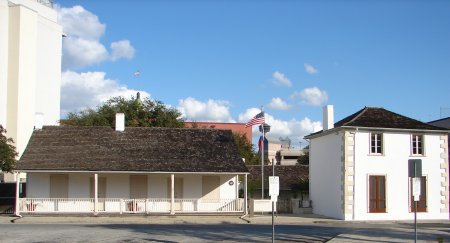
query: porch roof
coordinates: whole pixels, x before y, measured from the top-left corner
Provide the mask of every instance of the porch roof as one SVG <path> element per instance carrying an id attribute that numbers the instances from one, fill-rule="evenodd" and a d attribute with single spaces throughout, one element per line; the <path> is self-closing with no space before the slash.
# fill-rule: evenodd
<path id="1" fill-rule="evenodd" d="M 16 170 L 23 171 L 126 171 L 149 172 L 196 172 L 247 173 L 248 170 L 239 155 L 237 147 L 233 141 L 231 130 L 172 128 L 158 128 L 128 127 L 122 132 L 116 131 L 110 127 L 74 126 L 44 126 L 43 129 L 34 131 L 24 152 L 16 166 Z"/>

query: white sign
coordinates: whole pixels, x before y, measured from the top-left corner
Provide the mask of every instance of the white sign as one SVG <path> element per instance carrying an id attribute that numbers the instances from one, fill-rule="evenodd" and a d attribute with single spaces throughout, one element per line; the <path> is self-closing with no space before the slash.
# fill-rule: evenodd
<path id="1" fill-rule="evenodd" d="M 419 201 L 419 199 L 421 192 L 421 178 L 419 177 L 416 177 L 412 178 L 412 193 L 414 197 L 414 201 Z"/>
<path id="2" fill-rule="evenodd" d="M 277 197 L 279 194 L 279 177 L 277 176 L 269 176 L 269 195 Z"/>

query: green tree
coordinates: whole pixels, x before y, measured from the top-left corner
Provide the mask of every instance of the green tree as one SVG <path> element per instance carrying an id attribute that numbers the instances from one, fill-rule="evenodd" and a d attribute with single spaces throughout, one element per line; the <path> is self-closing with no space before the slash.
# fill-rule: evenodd
<path id="1" fill-rule="evenodd" d="M 297 161 L 298 164 L 301 165 L 309 165 L 309 151 L 306 151 L 304 154 L 300 155 Z"/>
<path id="2" fill-rule="evenodd" d="M 15 168 L 17 154 L 16 149 L 12 144 L 13 143 L 13 139 L 9 138 L 6 137 L 6 131 L 0 124 L 0 170 L 4 172 L 13 172 L 11 171 Z"/>
<path id="3" fill-rule="evenodd" d="M 241 157 L 245 159 L 245 163 L 250 165 L 257 164 L 257 158 L 256 153 L 255 153 L 253 144 L 247 140 L 245 134 L 235 133 L 233 133 L 233 138 L 238 148 L 239 153 Z"/>
<path id="4" fill-rule="evenodd" d="M 184 127 L 184 121 L 178 117 L 182 114 L 174 108 L 169 108 L 160 101 L 154 101 L 147 98 L 143 100 L 133 98 L 129 99 L 126 99 L 122 97 L 113 97 L 95 109 L 89 109 L 78 112 L 69 112 L 67 119 L 62 120 L 59 122 L 63 125 L 99 126 L 109 126 L 113 127 L 115 123 L 115 113 L 125 113 L 125 125 L 129 127 Z"/>

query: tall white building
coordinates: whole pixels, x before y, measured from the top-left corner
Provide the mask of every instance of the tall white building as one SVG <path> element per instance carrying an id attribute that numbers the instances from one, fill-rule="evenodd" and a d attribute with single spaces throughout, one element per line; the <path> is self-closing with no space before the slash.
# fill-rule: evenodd
<path id="1" fill-rule="evenodd" d="M 33 131 L 36 122 L 46 125 L 57 125 L 60 118 L 60 94 L 62 39 L 62 28 L 57 22 L 57 13 L 50 0 L 0 0 L 0 124 L 7 129 L 7 136 L 13 138 L 20 157 L 23 152 Z"/>

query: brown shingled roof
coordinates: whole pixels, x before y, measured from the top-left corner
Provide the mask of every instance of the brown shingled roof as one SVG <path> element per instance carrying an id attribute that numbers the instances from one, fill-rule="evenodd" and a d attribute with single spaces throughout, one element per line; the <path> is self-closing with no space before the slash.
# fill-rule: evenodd
<path id="1" fill-rule="evenodd" d="M 335 127 L 345 126 L 364 127 L 390 128 L 409 129 L 432 130 L 442 130 L 442 128 L 435 126 L 413 119 L 390 111 L 383 108 L 371 107 L 365 107 L 359 111 L 335 123 Z"/>
<path id="2" fill-rule="evenodd" d="M 135 171 L 158 172 L 219 172 L 244 173 L 248 171 L 238 152 L 237 147 L 233 141 L 231 130 L 169 128 L 155 128 L 133 127 L 126 128 L 124 132 L 118 132 L 109 127 L 71 126 L 47 126 L 40 130 L 34 131 L 26 149 L 16 167 L 17 170 L 51 170 L 74 171 Z"/>
<path id="3" fill-rule="evenodd" d="M 353 114 L 335 123 L 333 127 L 357 127 L 380 128 L 402 129 L 425 130 L 432 130 L 436 131 L 445 130 L 445 129 L 422 122 L 399 114 L 390 111 L 383 108 L 371 107 L 364 107 L 364 108 Z M 306 138 L 322 133 L 324 131 L 320 131 L 306 136 Z"/>
<path id="4" fill-rule="evenodd" d="M 308 181 L 309 175 L 309 166 L 303 165 L 287 166 L 279 165 L 275 165 L 275 176 L 279 176 L 280 184 L 280 190 L 295 190 L 299 185 Z M 261 181 L 261 165 L 247 165 L 249 170 L 250 174 L 248 178 L 249 181 Z M 265 180 L 268 180 L 268 176 L 272 176 L 272 165 L 264 165 L 264 174 Z M 258 184 L 258 185 L 260 189 L 260 185 Z"/>

